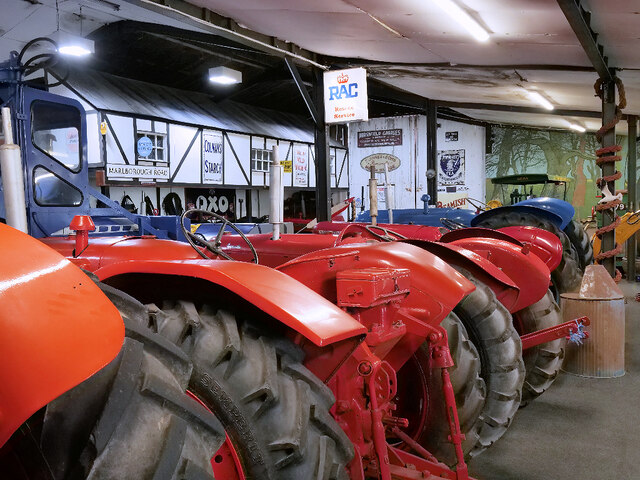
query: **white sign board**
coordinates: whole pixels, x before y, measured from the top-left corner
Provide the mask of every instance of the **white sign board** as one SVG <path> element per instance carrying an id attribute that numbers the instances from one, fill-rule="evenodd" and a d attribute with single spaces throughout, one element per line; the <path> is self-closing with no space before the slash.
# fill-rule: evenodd
<path id="1" fill-rule="evenodd" d="M 223 184 L 223 138 L 221 132 L 203 131 L 202 138 L 202 173 L 203 183 L 208 184 Z"/>
<path id="2" fill-rule="evenodd" d="M 169 167 L 147 166 L 120 164 L 106 164 L 106 174 L 108 179 L 120 178 L 131 179 L 135 178 L 154 179 L 169 179 Z"/>
<path id="3" fill-rule="evenodd" d="M 293 185 L 295 187 L 308 187 L 308 146 L 295 146 L 293 150 L 293 168 L 294 172 Z"/>
<path id="4" fill-rule="evenodd" d="M 352 68 L 354 69 L 338 70 L 325 72 L 323 80 L 324 86 L 324 95 L 325 119 L 326 123 L 343 123 L 361 120 L 368 121 L 368 103 L 366 69 L 362 68 Z"/>

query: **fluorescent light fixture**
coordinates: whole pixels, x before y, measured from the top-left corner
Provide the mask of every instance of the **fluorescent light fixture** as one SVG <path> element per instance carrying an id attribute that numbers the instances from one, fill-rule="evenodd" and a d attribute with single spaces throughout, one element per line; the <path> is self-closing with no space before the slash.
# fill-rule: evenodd
<path id="1" fill-rule="evenodd" d="M 540 93 L 524 89 L 526 93 L 530 100 L 538 104 L 547 110 L 554 110 L 554 106 L 544 97 Z"/>
<path id="2" fill-rule="evenodd" d="M 59 30 L 50 35 L 50 37 L 58 46 L 58 51 L 60 54 L 79 57 L 86 56 L 95 52 L 95 45 L 93 41 L 82 37 L 76 36 Z"/>
<path id="3" fill-rule="evenodd" d="M 569 128 L 578 132 L 583 133 L 586 131 L 586 128 L 580 125 L 572 123 L 569 123 Z"/>
<path id="4" fill-rule="evenodd" d="M 236 84 L 242 82 L 242 72 L 223 66 L 211 68 L 209 70 L 209 80 L 214 83 L 225 85 Z"/>
<path id="5" fill-rule="evenodd" d="M 489 38 L 488 32 L 481 26 L 464 10 L 451 0 L 431 0 L 449 15 L 454 20 L 460 24 L 464 28 L 479 42 L 486 42 Z"/>

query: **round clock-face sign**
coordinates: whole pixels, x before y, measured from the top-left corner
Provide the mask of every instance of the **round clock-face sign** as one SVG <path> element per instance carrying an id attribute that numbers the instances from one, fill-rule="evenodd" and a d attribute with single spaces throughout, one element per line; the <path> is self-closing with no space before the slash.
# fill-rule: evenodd
<path id="1" fill-rule="evenodd" d="M 150 138 L 146 136 L 142 136 L 144 137 L 139 138 L 137 142 L 137 152 L 140 157 L 148 157 L 153 150 L 153 144 Z"/>
<path id="2" fill-rule="evenodd" d="M 392 171 L 398 168 L 401 164 L 401 160 L 397 157 L 391 154 L 383 153 L 376 153 L 363 158 L 360 163 L 361 167 L 366 171 L 370 171 L 372 166 L 374 167 L 376 173 L 383 173 L 385 170 L 385 164 L 388 164 L 388 171 Z"/>

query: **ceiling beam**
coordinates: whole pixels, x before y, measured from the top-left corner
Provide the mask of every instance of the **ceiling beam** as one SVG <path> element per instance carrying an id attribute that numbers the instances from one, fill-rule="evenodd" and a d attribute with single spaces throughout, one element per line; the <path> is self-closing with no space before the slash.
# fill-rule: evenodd
<path id="1" fill-rule="evenodd" d="M 593 66 L 600 77 L 604 80 L 611 82 L 614 80 L 614 75 L 608 64 L 608 59 L 604 54 L 604 49 L 598 42 L 598 34 L 591 29 L 590 22 L 591 13 L 586 11 L 582 6 L 579 0 L 556 0 L 560 7 Z"/>
<path id="2" fill-rule="evenodd" d="M 444 106 L 452 108 L 468 109 L 485 110 L 506 112 L 563 116 L 570 116 L 590 118 L 601 118 L 601 112 L 595 111 L 576 110 L 566 109 L 556 109 L 549 111 L 542 108 L 519 106 L 504 105 L 480 103 L 442 101 L 438 101 L 438 106 Z"/>
<path id="3" fill-rule="evenodd" d="M 184 0 L 123 0 L 129 3 L 179 21 L 193 28 L 207 31 L 212 34 L 225 38 L 268 54 L 280 57 L 291 57 L 303 62 L 308 63 L 324 70 L 329 68 L 322 63 L 319 55 L 289 42 L 284 41 L 272 36 L 264 35 L 241 26 L 231 18 L 222 16 L 206 8 L 196 6 Z"/>

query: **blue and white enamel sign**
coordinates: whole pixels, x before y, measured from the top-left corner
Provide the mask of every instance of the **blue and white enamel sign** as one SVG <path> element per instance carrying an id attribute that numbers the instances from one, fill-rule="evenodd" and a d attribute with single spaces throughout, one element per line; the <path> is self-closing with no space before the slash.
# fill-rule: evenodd
<path id="1" fill-rule="evenodd" d="M 461 185 L 465 183 L 465 168 L 464 164 L 465 160 L 465 150 L 455 150 L 439 151 L 438 154 L 439 160 L 438 181 L 439 185 Z"/>
<path id="2" fill-rule="evenodd" d="M 153 150 L 153 143 L 151 139 L 146 136 L 142 136 L 144 137 L 139 138 L 137 142 L 137 152 L 139 157 L 145 157 L 145 158 L 149 156 Z"/>
<path id="3" fill-rule="evenodd" d="M 368 121 L 368 108 L 367 77 L 365 68 L 352 68 L 354 69 L 337 70 L 325 72 L 323 76 L 324 90 L 325 121 L 328 123 L 343 123 L 361 120 Z"/>

